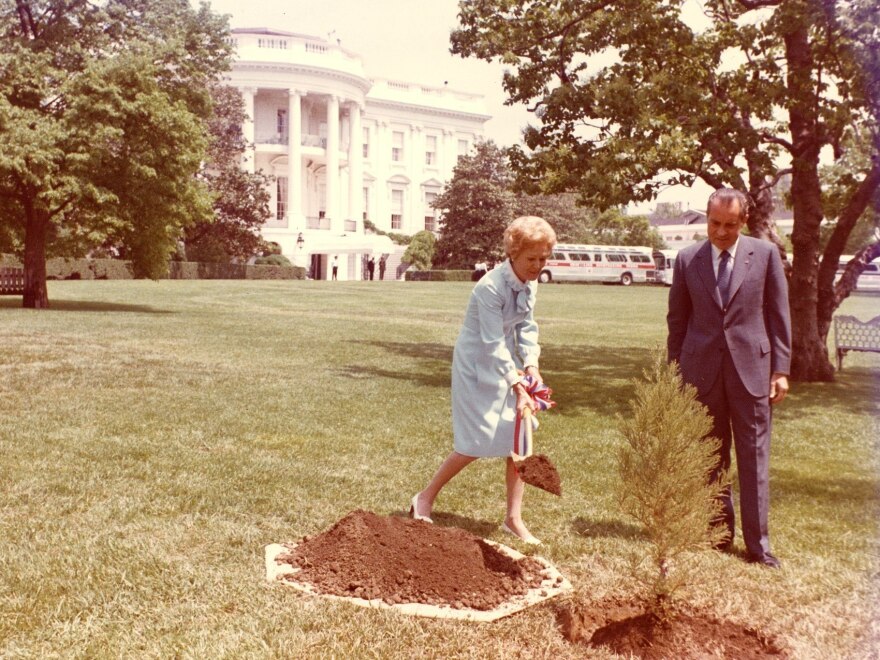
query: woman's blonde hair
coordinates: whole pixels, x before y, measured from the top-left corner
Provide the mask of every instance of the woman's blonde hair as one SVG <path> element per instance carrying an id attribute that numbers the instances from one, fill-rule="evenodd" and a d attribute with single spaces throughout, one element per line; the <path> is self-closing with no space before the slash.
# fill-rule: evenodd
<path id="1" fill-rule="evenodd" d="M 521 216 L 510 223 L 505 230 L 503 238 L 505 252 L 510 257 L 514 258 L 525 249 L 538 245 L 545 245 L 552 248 L 557 242 L 555 231 L 543 218 L 535 216 Z"/>

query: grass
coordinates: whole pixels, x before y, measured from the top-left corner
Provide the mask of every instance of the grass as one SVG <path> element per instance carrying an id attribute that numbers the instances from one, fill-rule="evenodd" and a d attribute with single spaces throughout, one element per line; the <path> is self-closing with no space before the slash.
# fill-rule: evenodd
<path id="1" fill-rule="evenodd" d="M 263 581 L 262 546 L 320 532 L 354 508 L 399 515 L 450 449 L 449 382 L 451 353 L 471 285 L 466 283 L 84 281 L 50 283 L 50 311 L 20 310 L 18 298 L 0 298 L 0 657 L 8 658 L 523 657 L 583 658 L 586 649 L 570 647 L 556 631 L 554 606 L 543 606 L 491 625 L 418 619 L 313 599 Z M 695 603 L 780 637 L 799 659 L 877 657 L 880 488 L 878 404 L 880 355 L 851 353 L 835 384 L 797 384 L 775 416 L 770 531 L 785 570 L 773 573 L 714 552 L 698 557 L 702 578 L 689 593 Z M 535 444 L 552 457 L 563 477 L 563 499 L 531 489 L 526 498 L 526 521 L 545 542 L 541 550 L 577 586 L 573 598 L 586 600 L 626 590 L 626 564 L 644 543 L 640 529 L 621 515 L 615 500 L 616 415 L 626 413 L 634 379 L 648 366 L 652 349 L 665 343 L 665 289 L 648 287 L 542 286 L 537 309 L 544 350 L 542 369 L 560 406 L 544 416 Z M 500 541 L 504 506 L 502 464 L 480 460 L 459 476 L 438 499 L 434 520 Z M 876 315 L 878 297 L 848 298 L 841 311 L 866 320 Z"/>

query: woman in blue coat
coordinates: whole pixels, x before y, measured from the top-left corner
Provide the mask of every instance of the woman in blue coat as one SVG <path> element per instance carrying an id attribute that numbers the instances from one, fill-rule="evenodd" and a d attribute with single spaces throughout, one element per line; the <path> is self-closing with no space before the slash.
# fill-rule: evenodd
<path id="1" fill-rule="evenodd" d="M 478 457 L 506 457 L 507 514 L 502 529 L 528 543 L 540 543 L 524 525 L 521 514 L 524 485 L 511 458 L 516 417 L 526 408 L 534 409 L 534 404 L 521 381 L 523 372 L 540 382 L 538 331 L 534 318 L 537 280 L 556 242 L 555 232 L 543 218 L 524 216 L 513 221 L 504 232 L 504 246 L 508 259 L 484 276 L 473 289 L 459 336 L 455 345 L 452 367 L 452 401 L 454 449 L 441 465 L 426 488 L 412 497 L 410 513 L 414 518 L 429 522 L 434 500 L 445 484 Z"/>

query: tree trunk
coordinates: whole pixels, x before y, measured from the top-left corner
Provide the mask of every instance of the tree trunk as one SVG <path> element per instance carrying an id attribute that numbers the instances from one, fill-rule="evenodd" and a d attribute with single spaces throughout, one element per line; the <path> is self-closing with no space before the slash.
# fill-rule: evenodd
<path id="1" fill-rule="evenodd" d="M 49 222 L 47 214 L 43 211 L 38 211 L 32 208 L 27 210 L 27 221 L 25 238 L 24 265 L 25 288 L 23 298 L 23 308 L 44 309 L 49 307 L 46 279 L 46 241 Z"/>
<path id="2" fill-rule="evenodd" d="M 752 203 L 747 222 L 750 236 L 771 242 L 777 247 L 783 262 L 786 274 L 790 276 L 791 266 L 789 262 L 784 244 L 778 234 L 775 222 L 772 217 L 773 207 L 773 201 L 770 188 L 760 176 L 755 176 L 753 181 L 750 181 L 750 189 L 747 193 Z"/>
<path id="3" fill-rule="evenodd" d="M 792 236 L 793 258 L 789 297 L 792 323 L 792 355 L 791 376 L 793 381 L 832 381 L 834 376 L 834 369 L 830 361 L 826 344 L 820 335 L 817 314 L 818 301 L 817 274 L 819 263 L 820 224 L 823 218 L 823 210 L 818 170 L 821 141 L 818 136 L 819 127 L 812 95 L 812 55 L 809 43 L 808 27 L 798 20 L 784 39 L 788 66 L 787 85 L 794 100 L 789 109 L 789 123 L 792 140 L 792 180 L 791 195 L 793 204 L 794 228 Z"/>

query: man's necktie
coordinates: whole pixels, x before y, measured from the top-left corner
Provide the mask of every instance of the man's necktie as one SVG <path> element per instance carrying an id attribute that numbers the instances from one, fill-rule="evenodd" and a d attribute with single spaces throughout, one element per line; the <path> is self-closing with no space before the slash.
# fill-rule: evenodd
<path id="1" fill-rule="evenodd" d="M 725 250 L 721 252 L 717 276 L 717 285 L 722 303 L 723 307 L 726 307 L 728 303 L 730 279 L 730 254 Z"/>

